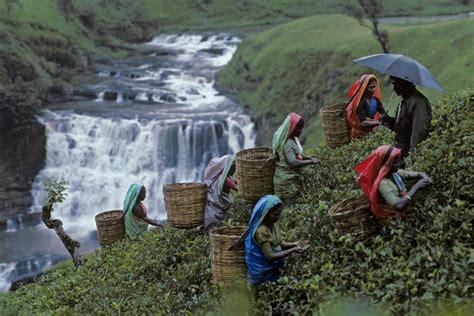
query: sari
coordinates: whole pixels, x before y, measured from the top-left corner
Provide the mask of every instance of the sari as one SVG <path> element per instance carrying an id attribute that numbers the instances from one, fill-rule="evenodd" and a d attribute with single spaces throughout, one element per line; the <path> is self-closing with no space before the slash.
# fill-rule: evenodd
<path id="1" fill-rule="evenodd" d="M 255 234 L 258 228 L 262 223 L 265 217 L 271 209 L 277 205 L 282 203 L 278 197 L 273 195 L 266 195 L 258 201 L 253 210 L 247 227 L 241 239 L 245 238 L 245 260 L 247 268 L 247 280 L 253 285 L 257 285 L 269 281 L 276 281 L 281 275 L 281 269 L 284 265 L 284 259 L 282 258 L 272 260 L 268 260 L 264 255 L 261 249 L 257 244 L 255 238 Z M 282 239 L 280 230 L 276 222 L 274 223 L 272 229 L 273 238 L 280 244 Z M 281 246 L 272 248 L 273 252 L 277 252 L 281 251 Z"/>
<path id="2" fill-rule="evenodd" d="M 133 213 L 133 209 L 136 205 L 138 196 L 143 186 L 139 184 L 131 184 L 127 192 L 126 196 L 124 200 L 124 217 L 126 236 L 132 237 L 137 235 L 147 230 L 149 224 L 137 217 Z M 147 210 L 140 201 L 143 210 L 147 215 Z"/>
<path id="3" fill-rule="evenodd" d="M 388 145 L 383 145 L 374 150 L 366 159 L 354 167 L 354 170 L 359 174 L 358 183 L 362 190 L 369 199 L 372 212 L 381 223 L 385 223 L 388 218 L 398 214 L 404 218 L 406 215 L 406 210 L 398 211 L 391 207 L 379 202 L 379 190 L 380 184 L 384 178 L 390 171 L 395 158 L 401 155 L 401 150 L 398 148 L 392 147 Z"/>
<path id="4" fill-rule="evenodd" d="M 208 188 L 204 217 L 204 228 L 207 228 L 211 225 L 223 221 L 224 217 L 224 212 L 232 205 L 233 201 L 230 193 L 223 192 L 223 188 L 225 183 L 233 182 L 231 178 L 230 180 L 228 174 L 231 168 L 235 158 L 234 155 L 225 155 L 221 157 L 212 159 L 206 168 L 204 174 L 204 181 Z"/>
<path id="5" fill-rule="evenodd" d="M 376 76 L 371 74 L 365 74 L 360 77 L 351 87 L 348 93 L 350 100 L 347 105 L 347 118 L 348 122 L 351 127 L 351 138 L 353 141 L 367 134 L 372 131 L 376 127 L 362 127 L 357 111 L 362 97 L 367 87 L 370 80 L 375 78 L 376 84 L 376 89 L 374 95 L 374 97 L 381 101 L 381 92 L 378 81 Z M 380 114 L 375 110 L 374 119 L 377 120 L 380 118 Z"/>
<path id="6" fill-rule="evenodd" d="M 292 111 L 286 118 L 274 134 L 272 142 L 272 148 L 273 152 L 277 157 L 274 178 L 274 190 L 275 194 L 282 198 L 289 199 L 296 197 L 299 192 L 299 185 L 300 173 L 298 168 L 292 168 L 288 162 L 285 153 L 287 150 L 295 154 L 295 159 L 303 160 L 302 155 L 303 150 L 297 137 L 292 137 L 298 123 L 302 117 Z"/>

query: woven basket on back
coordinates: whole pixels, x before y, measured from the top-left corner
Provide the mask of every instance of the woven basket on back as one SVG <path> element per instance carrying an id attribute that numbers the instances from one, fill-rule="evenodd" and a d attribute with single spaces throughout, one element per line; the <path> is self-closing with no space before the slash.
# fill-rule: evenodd
<path id="1" fill-rule="evenodd" d="M 330 148 L 336 148 L 340 146 L 348 144 L 351 141 L 350 134 L 351 129 L 346 117 L 346 103 L 336 103 L 338 104 L 328 105 L 320 109 L 320 114 L 321 124 L 324 132 L 324 136 L 327 144 Z"/>
<path id="2" fill-rule="evenodd" d="M 334 222 L 337 228 L 342 234 L 351 233 L 362 239 L 366 238 L 378 232 L 378 224 L 372 214 L 370 208 L 370 203 L 367 197 L 363 195 L 363 196 L 347 198 L 333 206 L 329 211 L 329 215 Z"/>
<path id="3" fill-rule="evenodd" d="M 169 225 L 178 228 L 192 228 L 203 224 L 204 220 L 204 213 L 207 196 L 207 185 L 203 183 L 177 183 L 173 184 L 164 185 L 163 190 Z"/>
<path id="4" fill-rule="evenodd" d="M 222 227 L 214 229 L 210 231 L 211 269 L 214 281 L 223 282 L 234 280 L 246 280 L 246 275 L 245 252 L 245 247 L 231 250 L 228 249 L 237 242 L 245 229 L 245 226 L 238 226 L 234 227 Z"/>
<path id="5" fill-rule="evenodd" d="M 236 155 L 236 166 L 237 176 L 239 180 L 239 190 L 244 199 L 251 201 L 256 201 L 266 194 L 273 194 L 273 178 L 275 170 L 275 158 L 271 148 L 252 148 L 240 151 Z"/>
<path id="6" fill-rule="evenodd" d="M 100 246 L 107 246 L 112 244 L 117 241 L 124 239 L 125 233 L 123 214 L 123 210 L 111 210 L 113 211 L 108 211 L 97 214 L 95 218 L 98 234 L 99 242 Z"/>

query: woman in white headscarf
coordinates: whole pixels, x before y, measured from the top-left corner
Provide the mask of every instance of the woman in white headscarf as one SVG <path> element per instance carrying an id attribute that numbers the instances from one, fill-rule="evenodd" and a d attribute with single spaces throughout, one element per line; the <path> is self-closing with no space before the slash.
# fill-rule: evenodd
<path id="1" fill-rule="evenodd" d="M 226 155 L 221 157 L 212 159 L 205 170 L 204 177 L 204 181 L 208 187 L 207 199 L 205 211 L 204 225 L 204 229 L 208 229 L 222 222 L 224 218 L 224 212 L 232 205 L 233 201 L 229 191 L 232 189 L 237 190 L 237 182 L 232 177 L 235 171 L 234 155 Z"/>

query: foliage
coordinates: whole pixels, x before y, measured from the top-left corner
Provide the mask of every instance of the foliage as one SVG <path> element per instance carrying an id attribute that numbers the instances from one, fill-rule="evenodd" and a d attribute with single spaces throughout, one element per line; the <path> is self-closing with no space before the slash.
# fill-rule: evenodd
<path id="1" fill-rule="evenodd" d="M 54 203 L 59 203 L 63 202 L 67 195 L 67 182 L 60 180 L 47 179 L 43 184 L 44 189 L 47 193 L 47 197 L 44 202 L 44 206 L 51 208 Z"/>
<path id="2" fill-rule="evenodd" d="M 468 90 L 436 103 L 431 135 L 408 160 L 408 168 L 427 172 L 434 180 L 434 184 L 418 193 L 409 217 L 405 220 L 393 219 L 377 236 L 365 241 L 354 240 L 350 235 L 339 235 L 327 214 L 329 207 L 344 198 L 360 194 L 352 168 L 380 144 L 392 142 L 393 134 L 384 128 L 355 143 L 333 150 L 323 146 L 308 151 L 322 159 L 322 166 L 305 168 L 302 195 L 298 203 L 286 209 L 281 222 L 286 239 L 309 239 L 312 248 L 302 256 L 292 256 L 287 259 L 284 276 L 277 282 L 266 284 L 258 288 L 254 298 L 244 289 L 225 289 L 212 283 L 211 279 L 208 237 L 193 230 L 179 230 L 167 226 L 146 233 L 133 240 L 125 240 L 109 248 L 102 249 L 75 272 L 71 266 L 64 266 L 45 275 L 36 284 L 28 285 L 2 298 L 2 309 L 12 313 L 20 311 L 25 314 L 51 313 L 56 314 L 72 313 L 79 314 L 103 313 L 214 314 L 230 313 L 287 314 L 311 314 L 332 315 L 349 311 L 363 315 L 368 311 L 374 315 L 387 314 L 443 314 L 447 311 L 459 315 L 469 315 L 473 308 L 474 280 L 471 272 L 474 267 L 474 245 L 472 235 L 474 217 L 473 206 L 473 133 L 470 125 L 474 117 L 474 90 Z M 237 196 L 236 201 L 228 215 L 228 223 L 238 224 L 246 222 L 252 205 Z"/>
<path id="3" fill-rule="evenodd" d="M 301 139 L 308 145 L 315 146 L 323 142 L 319 119 L 319 109 L 325 105 L 347 101 L 346 91 L 362 73 L 372 73 L 379 74 L 367 67 L 353 64 L 353 59 L 380 52 L 377 43 L 369 33 L 354 20 L 342 15 L 320 15 L 295 21 L 246 37 L 234 55 L 233 59 L 219 74 L 219 82 L 235 95 L 248 111 L 258 118 L 259 132 L 263 144 L 270 142 L 273 132 L 289 112 L 295 111 L 305 117 L 306 127 Z M 398 26 L 394 25 L 386 26 L 391 35 L 392 52 L 405 54 L 409 49 L 409 55 L 427 66 L 450 93 L 472 85 L 472 76 L 474 65 L 471 60 L 472 43 L 471 38 L 474 34 L 471 19 L 466 20 Z M 382 81 L 384 107 L 393 113 L 396 102 L 396 95 L 389 105 L 392 88 Z M 440 96 L 432 89 L 424 92 L 432 102 Z M 447 50 L 451 46 L 457 48 Z"/>
<path id="4" fill-rule="evenodd" d="M 346 5 L 347 14 L 357 19 L 362 26 L 366 26 L 366 25 L 363 20 L 365 16 L 371 23 L 372 27 L 367 26 L 368 28 L 372 30 L 372 34 L 374 35 L 381 46 L 384 53 L 389 53 L 389 37 L 388 32 L 379 29 L 379 19 L 383 9 L 382 0 L 359 0 L 357 1 L 360 6 L 362 10 L 358 10 L 355 6 L 351 5 Z"/>

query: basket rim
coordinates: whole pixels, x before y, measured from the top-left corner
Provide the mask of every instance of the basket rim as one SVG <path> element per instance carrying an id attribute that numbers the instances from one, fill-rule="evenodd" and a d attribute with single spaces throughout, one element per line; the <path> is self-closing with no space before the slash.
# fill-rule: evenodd
<path id="1" fill-rule="evenodd" d="M 320 108 L 320 111 L 329 112 L 336 111 L 334 110 L 330 110 L 331 107 L 338 106 L 346 105 L 347 103 L 348 102 L 344 102 L 340 101 L 342 102 L 331 103 L 333 104 L 324 105 L 324 106 Z M 338 111 L 342 110 L 339 107 Z"/>
<path id="2" fill-rule="evenodd" d="M 242 157 L 240 157 L 244 154 L 251 152 L 256 152 L 260 151 L 263 152 L 265 151 L 270 153 L 273 154 L 273 149 L 270 147 L 257 147 L 253 148 L 249 148 L 241 150 L 235 154 L 236 159 L 238 160 L 251 161 L 255 161 L 255 159 L 246 159 Z"/>
<path id="3" fill-rule="evenodd" d="M 216 236 L 224 236 L 228 237 L 233 236 L 240 236 L 242 233 L 241 233 L 237 235 L 232 235 L 220 233 L 220 231 L 224 230 L 225 229 L 242 229 L 242 232 L 244 231 L 247 226 L 239 225 L 237 226 L 227 226 L 219 227 L 212 229 L 209 233 L 209 235 Z"/>
<path id="4" fill-rule="evenodd" d="M 95 215 L 95 219 L 101 219 L 102 216 L 107 215 L 113 213 L 121 212 L 123 217 L 123 215 L 124 211 L 120 209 L 120 210 L 118 209 L 116 210 L 111 210 L 102 212 Z"/>
<path id="5" fill-rule="evenodd" d="M 197 189 L 206 189 L 207 191 L 207 184 L 202 182 L 184 182 L 180 183 L 175 183 L 167 184 L 163 185 L 163 190 L 171 191 L 175 190 L 190 189 L 192 188 Z"/>

